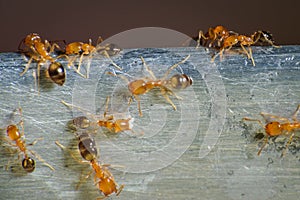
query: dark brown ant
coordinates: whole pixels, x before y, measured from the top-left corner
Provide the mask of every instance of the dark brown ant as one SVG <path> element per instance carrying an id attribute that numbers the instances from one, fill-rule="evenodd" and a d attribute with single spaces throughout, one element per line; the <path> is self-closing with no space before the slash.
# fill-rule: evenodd
<path id="1" fill-rule="evenodd" d="M 30 57 L 30 58 L 22 73 L 19 75 L 23 76 L 28 70 L 33 59 L 37 62 L 38 62 L 37 67 L 37 73 L 38 83 L 39 85 L 40 69 L 42 64 L 46 63 L 46 61 L 50 61 L 51 63 L 48 68 L 47 73 L 51 80 L 55 83 L 61 86 L 64 84 L 66 77 L 66 73 L 64 67 L 49 54 L 53 53 L 55 48 L 56 48 L 60 49 L 60 47 L 55 43 L 51 45 L 47 40 L 42 41 L 41 37 L 36 33 L 32 33 L 28 35 L 20 42 L 20 43 L 18 48 L 21 52 Z M 23 50 L 21 47 L 22 43 L 23 45 L 24 43 L 25 47 Z"/>
<path id="2" fill-rule="evenodd" d="M 292 122 L 286 118 L 281 117 L 266 113 L 260 113 L 260 114 L 264 119 L 267 123 L 265 125 L 261 122 L 262 121 L 257 119 L 243 118 L 243 120 L 251 121 L 255 121 L 259 123 L 264 129 L 266 133 L 264 143 L 261 147 L 257 154 L 260 155 L 261 152 L 265 146 L 268 142 L 268 138 L 271 137 L 275 137 L 281 135 L 289 136 L 289 139 L 287 143 L 286 142 L 286 147 L 283 151 L 281 155 L 281 157 L 283 157 L 291 142 L 295 134 L 294 132 L 297 130 L 300 130 L 300 123 L 297 119 L 297 115 L 300 109 L 300 103 L 292 116 Z M 275 119 L 279 121 L 275 121 L 267 122 L 270 121 L 266 119 Z"/>
<path id="3" fill-rule="evenodd" d="M 266 44 L 267 45 L 271 45 L 277 48 L 281 47 L 274 44 L 274 40 L 272 34 L 270 32 L 261 30 L 259 30 L 255 32 L 251 35 L 252 40 L 253 38 L 254 44 L 255 45 L 259 45 L 261 46 Z"/>
<path id="4" fill-rule="evenodd" d="M 27 149 L 27 144 L 26 146 L 25 140 L 22 140 L 22 137 L 24 137 L 24 130 L 23 121 L 21 118 L 21 121 L 17 124 L 12 124 L 7 126 L 6 131 L 7 135 L 9 139 L 7 142 L 11 144 L 11 146 L 16 146 L 21 153 L 23 153 L 24 157 L 22 161 L 22 166 L 25 171 L 29 172 L 29 173 L 34 171 L 35 167 L 35 160 L 29 156 L 27 152 L 29 151 L 30 153 L 36 157 L 41 161 L 47 166 L 51 169 L 54 170 L 54 169 L 51 165 L 47 163 L 39 156 L 33 151 Z M 20 108 L 18 109 L 21 117 L 22 117 L 22 109 Z M 37 141 L 36 139 L 34 142 L 29 145 L 34 145 Z M 22 130 L 21 133 L 18 127 L 19 126 L 21 126 Z"/>
<path id="5" fill-rule="evenodd" d="M 80 154 L 84 160 L 88 161 L 95 174 L 94 177 L 94 181 L 98 188 L 103 194 L 104 196 L 99 197 L 96 199 L 103 199 L 109 196 L 113 193 L 115 193 L 117 197 L 125 186 L 121 184 L 120 188 L 115 181 L 113 176 L 109 170 L 108 171 L 107 165 L 102 165 L 98 163 L 97 158 L 98 154 L 95 141 L 89 134 L 85 133 L 81 133 L 78 137 L 79 140 L 78 147 Z M 65 150 L 65 147 L 57 141 L 55 142 L 61 149 Z M 90 175 L 89 173 L 89 175 L 84 178 L 88 178 Z M 80 187 L 79 186 L 78 184 L 76 188 Z"/>
<path id="6" fill-rule="evenodd" d="M 138 104 L 139 115 L 142 116 L 142 113 L 140 103 L 140 98 L 139 96 L 147 93 L 154 88 L 159 88 L 161 91 L 161 93 L 174 109 L 175 110 L 177 109 L 175 105 L 171 100 L 168 95 L 173 95 L 177 98 L 180 99 L 180 97 L 176 95 L 173 91 L 175 89 L 184 89 L 189 86 L 192 85 L 192 78 L 188 76 L 185 74 L 177 74 L 168 79 L 167 78 L 170 72 L 180 64 L 185 63 L 183 62 L 187 61 L 190 56 L 191 55 L 189 55 L 181 61 L 175 64 L 169 68 L 161 79 L 157 79 L 153 72 L 152 71 L 147 65 L 143 57 L 141 57 L 141 59 L 148 73 L 150 74 L 151 78 L 146 77 L 140 79 L 134 80 L 130 82 L 125 76 L 121 75 L 117 75 L 110 72 L 107 73 L 114 76 L 119 76 L 127 82 L 129 91 L 136 100 L 137 100 Z M 132 100 L 132 96 L 129 101 L 129 105 L 130 104 Z"/>

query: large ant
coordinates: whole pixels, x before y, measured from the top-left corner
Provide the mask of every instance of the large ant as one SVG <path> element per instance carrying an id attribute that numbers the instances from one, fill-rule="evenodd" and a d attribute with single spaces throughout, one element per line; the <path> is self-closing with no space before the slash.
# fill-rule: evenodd
<path id="1" fill-rule="evenodd" d="M 79 57 L 79 61 L 78 66 L 75 70 L 78 74 L 85 78 L 88 78 L 89 72 L 89 65 L 86 70 L 86 75 L 83 75 L 80 71 L 81 66 L 83 59 L 83 57 L 88 55 L 92 56 L 93 53 L 98 52 L 110 59 L 110 55 L 114 55 L 121 51 L 120 50 L 120 49 L 111 44 L 108 44 L 104 46 L 100 45 L 100 43 L 104 41 L 103 40 L 100 36 L 97 41 L 97 45 L 93 47 L 91 39 L 89 39 L 89 43 L 77 42 L 73 42 L 66 45 L 64 54 L 59 56 L 60 57 L 66 57 L 68 60 L 68 66 L 73 66 L 73 62 Z M 76 55 L 72 58 L 69 57 L 73 55 Z M 121 69 L 116 66 L 117 68 L 121 70 Z"/>
<path id="2" fill-rule="evenodd" d="M 146 63 L 143 57 L 141 57 L 142 62 L 145 67 L 147 72 L 150 74 L 151 78 L 147 77 L 142 78 L 140 79 L 134 80 L 130 82 L 125 76 L 121 75 L 117 75 L 113 73 L 109 72 L 107 73 L 114 76 L 119 76 L 127 82 L 128 87 L 129 91 L 136 100 L 137 100 L 138 104 L 139 115 L 142 116 L 142 113 L 140 103 L 140 98 L 139 96 L 147 93 L 154 88 L 159 88 L 161 91 L 161 93 L 164 97 L 171 105 L 174 109 L 174 110 L 178 110 L 177 109 L 175 105 L 169 97 L 169 95 L 173 95 L 177 98 L 180 99 L 180 97 L 176 95 L 173 91 L 173 89 L 184 89 L 189 86 L 192 85 L 192 78 L 185 74 L 176 74 L 171 77 L 172 78 L 167 79 L 168 76 L 172 70 L 189 59 L 190 55 L 189 55 L 181 61 L 177 63 L 170 67 L 169 68 L 161 79 L 157 79 L 153 72 Z M 129 105 L 130 104 L 132 100 L 132 96 L 129 101 Z"/>
<path id="3" fill-rule="evenodd" d="M 134 118 L 129 117 L 127 118 L 114 119 L 114 116 L 112 115 L 107 116 L 108 109 L 109 97 L 107 97 L 106 102 L 106 106 L 105 110 L 103 114 L 103 119 L 99 119 L 95 121 L 90 121 L 87 117 L 83 116 L 81 116 L 77 117 L 72 120 L 72 125 L 74 125 L 76 130 L 76 128 L 85 129 L 92 126 L 99 126 L 107 128 L 110 131 L 116 133 L 129 130 L 132 131 L 133 124 Z M 69 107 L 76 107 L 77 109 L 81 109 L 80 108 L 71 104 L 69 104 L 63 101 L 61 101 L 63 104 Z"/>
<path id="4" fill-rule="evenodd" d="M 36 157 L 47 166 L 51 169 L 54 170 L 54 168 L 49 164 L 44 161 L 41 157 L 37 155 L 34 151 L 28 150 L 24 139 L 23 141 L 22 139 L 24 136 L 24 130 L 23 121 L 21 118 L 21 121 L 17 124 L 12 124 L 7 126 L 6 131 L 9 140 L 6 141 L 12 146 L 16 146 L 20 152 L 24 153 L 24 157 L 22 161 L 22 166 L 25 171 L 29 172 L 29 173 L 34 171 L 35 167 L 35 160 L 29 156 L 27 152 L 29 151 L 30 153 Z M 21 117 L 22 117 L 22 110 L 23 109 L 19 108 L 19 112 Z M 36 140 L 30 144 L 28 145 L 33 145 L 38 141 Z M 21 133 L 18 127 L 19 125 L 20 125 L 22 129 Z"/>
<path id="5" fill-rule="evenodd" d="M 113 175 L 111 173 L 108 169 L 106 165 L 102 165 L 98 163 L 97 158 L 98 154 L 95 141 L 89 134 L 85 133 L 81 133 L 78 137 L 79 141 L 78 145 L 78 149 L 82 158 L 90 163 L 90 165 L 95 173 L 94 177 L 94 181 L 98 188 L 103 194 L 104 196 L 97 198 L 98 199 L 103 199 L 114 193 L 118 196 L 122 190 L 124 186 L 125 185 L 122 185 L 118 188 L 117 184 L 114 179 Z M 61 148 L 62 148 L 64 151 L 65 147 L 57 141 L 55 143 Z M 90 172 L 86 177 L 87 179 L 90 175 Z M 78 189 L 79 185 L 77 185 Z"/>
<path id="6" fill-rule="evenodd" d="M 268 142 L 268 138 L 271 137 L 279 136 L 280 135 L 284 135 L 289 136 L 289 140 L 286 144 L 286 146 L 281 155 L 281 157 L 283 157 L 295 134 L 294 131 L 299 130 L 300 130 L 300 123 L 297 119 L 297 115 L 300 109 L 300 103 L 292 116 L 292 123 L 289 119 L 273 115 L 266 113 L 260 113 L 260 114 L 264 119 L 267 123 L 265 125 L 260 121 L 262 120 L 255 119 L 251 119 L 246 117 L 242 119 L 244 120 L 251 121 L 255 121 L 259 123 L 264 129 L 266 133 L 267 134 L 263 137 L 265 138 L 264 143 L 261 147 L 257 154 L 260 155 L 262 150 Z M 269 119 L 276 119 L 273 121 L 269 122 L 268 118 Z M 276 120 L 278 120 L 279 121 L 274 121 Z"/>
<path id="7" fill-rule="evenodd" d="M 55 43 L 51 45 L 47 40 L 42 41 L 41 37 L 36 33 L 32 33 L 28 35 L 20 42 L 18 49 L 23 53 L 24 53 L 30 57 L 30 58 L 22 73 L 19 75 L 23 76 L 26 73 L 29 68 L 32 61 L 33 60 L 37 61 L 38 62 L 37 67 L 37 72 L 38 82 L 39 84 L 40 71 L 41 65 L 45 63 L 46 61 L 50 61 L 51 63 L 47 71 L 49 76 L 52 81 L 60 86 L 64 84 L 66 77 L 65 68 L 50 55 L 54 50 L 56 48 L 61 48 Z M 24 43 L 25 45 L 25 49 L 21 49 L 21 45 Z"/>

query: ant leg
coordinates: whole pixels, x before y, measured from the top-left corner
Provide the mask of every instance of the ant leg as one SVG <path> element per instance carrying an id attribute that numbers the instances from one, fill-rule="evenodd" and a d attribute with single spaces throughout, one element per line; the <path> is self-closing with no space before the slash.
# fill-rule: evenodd
<path id="1" fill-rule="evenodd" d="M 149 74 L 151 75 L 152 79 L 156 80 L 156 78 L 153 72 L 146 63 L 143 57 L 141 55 L 141 59 L 142 61 L 144 66 Z"/>
<path id="2" fill-rule="evenodd" d="M 175 105 L 169 97 L 168 93 L 167 95 L 167 90 L 163 88 L 161 88 L 161 92 L 164 97 L 167 101 L 168 102 L 170 103 L 174 110 L 178 110 L 177 109 Z"/>
<path id="3" fill-rule="evenodd" d="M 105 106 L 105 110 L 103 116 L 104 114 L 104 118 L 106 118 L 106 115 L 108 111 L 108 106 L 110 99 L 109 95 L 108 97 L 107 95 Z"/>
<path id="4" fill-rule="evenodd" d="M 140 117 L 144 116 L 143 115 L 141 110 L 141 106 L 140 99 L 138 95 L 134 95 L 134 96 L 138 103 L 138 109 Z M 132 99 L 131 98 L 131 100 L 132 100 Z"/>
<path id="5" fill-rule="evenodd" d="M 294 136 L 294 133 L 292 133 L 287 143 L 285 148 L 282 152 L 281 157 L 283 157 L 288 149 L 288 148 L 292 141 Z"/>
<path id="6" fill-rule="evenodd" d="M 269 121 L 268 118 L 277 119 L 275 120 L 283 121 L 287 123 L 289 123 L 289 120 L 287 118 L 281 117 L 267 113 L 265 113 L 261 112 L 260 115 L 267 121 Z"/>
<path id="7" fill-rule="evenodd" d="M 51 170 L 55 171 L 54 167 L 53 167 L 43 159 L 40 155 L 35 152 L 31 150 L 27 150 L 33 155 L 35 156 L 33 157 L 35 157 L 40 161 L 46 166 L 50 168 Z"/>
<path id="8" fill-rule="evenodd" d="M 206 35 L 204 35 L 202 30 L 200 30 L 198 34 L 198 37 L 196 49 L 200 46 L 201 38 L 204 38 L 206 41 L 208 38 L 204 36 Z"/>
<path id="9" fill-rule="evenodd" d="M 297 119 L 297 116 L 299 112 L 300 108 L 300 103 L 297 107 L 297 108 L 292 116 L 293 121 L 295 122 L 299 121 Z"/>
<path id="10" fill-rule="evenodd" d="M 23 71 L 20 75 L 21 76 L 23 76 L 28 70 L 33 59 L 33 57 L 31 57 L 26 65 L 24 70 Z"/>
<path id="11" fill-rule="evenodd" d="M 115 63 L 110 57 L 106 50 L 103 51 L 104 56 L 106 56 L 111 62 L 111 64 L 119 70 L 122 70 L 122 68 Z"/>
<path id="12" fill-rule="evenodd" d="M 179 65 L 184 63 L 185 62 L 189 59 L 190 55 L 188 55 L 188 56 L 179 62 L 170 67 L 165 73 L 165 74 L 162 79 L 163 80 L 165 80 L 171 71 Z"/>
<path id="13" fill-rule="evenodd" d="M 258 156 L 262 153 L 261 152 L 268 142 L 268 136 L 265 136 L 264 142 L 257 154 Z"/>
<path id="14" fill-rule="evenodd" d="M 245 117 L 241 119 L 243 120 L 250 121 L 254 121 L 258 123 L 259 123 L 260 126 L 265 129 L 265 127 L 261 121 L 262 120 L 257 119 L 253 119 Z"/>
<path id="15" fill-rule="evenodd" d="M 83 182 L 87 182 L 85 181 L 89 178 L 93 171 L 91 170 L 88 174 L 82 177 L 82 171 L 81 173 L 81 177 L 79 181 L 76 185 L 75 189 L 78 190 L 80 186 Z"/>

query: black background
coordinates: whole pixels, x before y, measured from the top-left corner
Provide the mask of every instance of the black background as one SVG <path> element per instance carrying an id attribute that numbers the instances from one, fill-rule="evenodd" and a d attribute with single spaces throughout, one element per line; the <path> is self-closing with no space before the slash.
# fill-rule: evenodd
<path id="1" fill-rule="evenodd" d="M 300 1 L 298 0 L 273 1 L 269 0 L 265 1 L 261 0 L 244 1 L 238 0 L 223 1 L 181 0 L 177 1 L 173 0 L 156 0 L 146 1 L 138 0 L 112 1 L 108 0 L 104 1 L 98 0 L 72 1 L 54 0 L 50 1 L 32 0 L 23 1 L 11 0 L 0 0 L 0 20 L 1 24 L 0 39 L 0 52 L 11 51 L 16 51 L 21 40 L 28 34 L 34 32 L 38 33 L 43 39 L 54 40 L 60 40 L 64 39 L 68 42 L 81 41 L 87 42 L 90 37 L 95 42 L 100 35 L 104 39 L 113 35 L 129 29 L 141 27 L 161 27 L 175 30 L 191 36 L 196 36 L 199 29 L 206 31 L 209 27 L 213 27 L 217 25 L 222 25 L 241 34 L 250 34 L 257 30 L 267 30 L 273 33 L 274 38 L 277 44 L 300 44 L 300 25 L 299 21 Z"/>

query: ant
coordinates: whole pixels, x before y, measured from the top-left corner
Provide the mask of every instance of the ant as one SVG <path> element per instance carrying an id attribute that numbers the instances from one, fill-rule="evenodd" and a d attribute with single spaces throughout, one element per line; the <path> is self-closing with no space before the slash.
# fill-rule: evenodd
<path id="1" fill-rule="evenodd" d="M 98 40 L 97 41 L 97 45 L 95 46 L 92 45 L 92 41 L 93 40 L 89 39 L 89 43 L 77 42 L 73 42 L 66 45 L 64 54 L 59 56 L 60 57 L 66 57 L 68 60 L 68 66 L 73 66 L 73 62 L 79 57 L 79 61 L 77 69 L 75 67 L 75 71 L 81 76 L 85 78 L 88 78 L 89 72 L 89 66 L 86 71 L 86 75 L 83 75 L 80 71 L 81 66 L 83 59 L 83 57 L 88 55 L 93 56 L 91 55 L 95 52 L 99 52 L 103 54 L 108 58 L 110 58 L 110 55 L 114 55 L 121 51 L 120 50 L 120 49 L 110 44 L 108 44 L 104 46 L 98 45 L 104 40 L 99 36 Z M 72 58 L 70 58 L 71 55 L 76 55 Z M 117 67 L 117 68 L 121 70 L 121 69 Z"/>
<path id="2" fill-rule="evenodd" d="M 208 47 L 212 47 L 213 44 L 214 46 L 217 41 L 217 46 L 218 48 L 221 47 L 223 40 L 233 34 L 233 35 L 237 35 L 238 34 L 232 31 L 228 31 L 224 26 L 219 25 L 213 28 L 211 27 L 209 28 L 207 33 L 205 35 L 200 29 L 197 39 L 197 43 L 198 43 L 197 47 L 199 47 L 200 44 L 204 46 L 206 45 L 206 42 L 210 41 Z"/>
<path id="3" fill-rule="evenodd" d="M 23 121 L 21 118 L 21 121 L 17 124 L 12 124 L 7 126 L 6 131 L 9 140 L 6 141 L 12 146 L 16 146 L 19 150 L 21 152 L 24 154 L 24 157 L 22 161 L 22 166 L 25 171 L 30 173 L 34 171 L 35 167 L 35 160 L 29 156 L 27 152 L 29 151 L 30 153 L 36 157 L 52 170 L 54 170 L 54 169 L 51 165 L 47 163 L 39 156 L 33 151 L 27 149 L 26 145 L 25 140 L 22 140 L 22 137 L 24 137 L 24 130 Z M 21 117 L 22 117 L 22 109 L 20 108 L 18 109 Z M 28 145 L 33 145 L 38 141 L 36 140 L 30 144 Z M 19 125 L 20 125 L 22 129 L 21 133 L 18 127 Z"/>
<path id="4" fill-rule="evenodd" d="M 286 144 L 286 146 L 281 155 L 281 157 L 283 157 L 295 134 L 294 131 L 299 130 L 300 130 L 300 123 L 297 119 L 297 115 L 300 109 L 300 103 L 292 116 L 292 122 L 285 118 L 273 115 L 266 113 L 260 113 L 260 115 L 264 118 L 267 123 L 264 126 L 263 124 L 260 120 L 256 119 L 251 119 L 246 117 L 242 119 L 244 120 L 251 121 L 255 121 L 259 123 L 265 130 L 266 134 L 264 137 L 265 138 L 264 143 L 256 155 L 260 155 L 262 150 L 268 142 L 268 138 L 271 137 L 279 136 L 280 135 L 284 135 L 289 136 L 289 140 Z M 279 121 L 274 121 L 268 122 L 267 118 L 270 119 L 275 119 Z"/>
<path id="5" fill-rule="evenodd" d="M 143 64 L 146 69 L 146 71 L 150 74 L 151 78 L 147 77 L 131 81 L 131 83 L 125 76 L 121 75 L 117 75 L 113 73 L 109 72 L 107 73 L 114 76 L 118 76 L 126 81 L 128 86 L 129 91 L 132 95 L 129 100 L 129 104 L 131 103 L 133 96 L 137 100 L 138 104 L 139 115 L 142 116 L 142 113 L 140 103 L 140 98 L 139 96 L 147 93 L 154 88 L 160 88 L 162 96 L 166 99 L 166 101 L 170 103 L 174 110 L 178 110 L 175 105 L 169 97 L 169 95 L 173 95 L 180 100 L 180 97 L 175 94 L 171 89 L 184 89 L 192 84 L 192 78 L 185 74 L 174 74 L 171 78 L 167 79 L 167 78 L 171 71 L 179 65 L 185 62 L 189 59 L 190 55 L 189 54 L 186 58 L 170 67 L 169 68 L 161 79 L 157 79 L 153 72 L 146 63 L 143 57 L 141 57 Z"/>
<path id="6" fill-rule="evenodd" d="M 65 70 L 61 63 L 57 62 L 56 61 L 50 54 L 53 53 L 55 48 L 60 49 L 60 47 L 55 43 L 51 45 L 47 40 L 42 41 L 41 37 L 36 33 L 32 33 L 28 35 L 20 42 L 18 49 L 23 53 L 24 53 L 30 57 L 29 61 L 28 62 L 20 76 L 23 76 L 28 70 L 33 59 L 34 60 L 38 62 L 37 67 L 37 72 L 38 82 L 39 84 L 40 71 L 41 65 L 45 63 L 46 61 L 50 61 L 51 63 L 49 67 L 48 68 L 47 72 L 51 80 L 55 83 L 61 86 L 65 83 L 66 75 Z M 21 49 L 21 44 L 25 44 L 25 49 Z"/>
<path id="7" fill-rule="evenodd" d="M 105 127 L 110 131 L 116 133 L 129 130 L 132 131 L 133 124 L 134 118 L 129 117 L 129 118 L 114 119 L 114 115 L 107 116 L 108 108 L 108 104 L 110 99 L 108 96 L 106 99 L 106 105 L 105 110 L 103 114 L 103 119 L 96 120 L 95 122 L 91 122 L 88 118 L 84 116 L 80 116 L 73 119 L 71 124 L 78 128 L 85 129 L 91 126 L 98 126 Z M 81 109 L 80 108 L 71 104 L 69 104 L 63 101 L 61 101 L 63 104 L 69 107 L 76 107 L 77 109 Z"/>
<path id="8" fill-rule="evenodd" d="M 103 194 L 105 196 L 102 196 L 96 199 L 103 199 L 107 197 L 113 193 L 116 193 L 116 196 L 118 196 L 124 187 L 122 184 L 119 188 L 115 181 L 113 176 L 109 170 L 108 171 L 107 165 L 102 165 L 98 163 L 97 158 L 98 154 L 95 141 L 94 138 L 90 137 L 90 135 L 86 133 L 81 133 L 78 137 L 79 142 L 78 145 L 78 149 L 82 158 L 90 163 L 91 168 L 92 168 L 95 173 L 94 177 L 94 181 L 98 188 Z M 61 149 L 65 150 L 65 147 L 57 141 L 55 142 Z M 89 177 L 91 173 L 90 173 L 85 177 L 87 178 Z M 79 183 L 76 188 L 78 188 L 80 183 L 79 181 Z M 76 159 L 73 155 L 72 157 Z"/>

